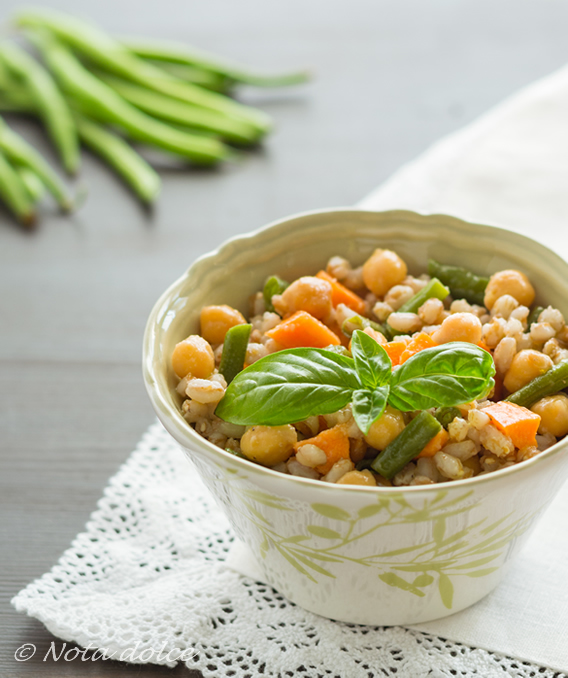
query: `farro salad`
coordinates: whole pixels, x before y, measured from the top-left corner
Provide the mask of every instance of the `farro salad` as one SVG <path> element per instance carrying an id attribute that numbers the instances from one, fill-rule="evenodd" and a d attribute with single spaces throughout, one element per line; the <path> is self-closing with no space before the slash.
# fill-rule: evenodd
<path id="1" fill-rule="evenodd" d="M 171 358 L 184 418 L 206 439 L 227 451 L 283 473 L 332 483 L 368 486 L 426 485 L 470 478 L 498 471 L 536 456 L 568 433 L 568 397 L 562 390 L 568 386 L 568 328 L 559 309 L 534 306 L 535 291 L 524 272 L 504 269 L 486 279 L 464 269 L 429 260 L 427 273 L 414 277 L 399 254 L 387 249 L 378 249 L 357 269 L 341 256 L 331 257 L 324 271 L 289 282 L 272 275 L 250 301 L 249 321 L 238 310 L 227 305 L 206 306 L 200 312 L 200 334 L 191 335 L 176 345 Z"/>

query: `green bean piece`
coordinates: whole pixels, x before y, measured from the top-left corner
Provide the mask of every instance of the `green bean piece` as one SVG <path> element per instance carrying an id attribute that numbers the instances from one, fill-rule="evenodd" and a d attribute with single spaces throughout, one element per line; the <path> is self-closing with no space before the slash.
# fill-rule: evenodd
<path id="1" fill-rule="evenodd" d="M 113 76 L 99 72 L 95 74 L 128 102 L 144 112 L 162 120 L 215 133 L 230 141 L 242 144 L 250 144 L 255 142 L 258 136 L 254 128 L 246 123 L 212 111 L 208 111 L 199 106 L 192 105 Z"/>
<path id="2" fill-rule="evenodd" d="M 450 290 L 438 279 L 434 277 L 425 286 L 398 309 L 398 312 L 417 313 L 419 308 L 430 298 L 435 298 L 442 301 L 450 294 Z"/>
<path id="3" fill-rule="evenodd" d="M 262 87 L 276 87 L 300 84 L 309 80 L 310 75 L 306 70 L 274 75 L 266 75 L 255 73 L 243 67 L 231 63 L 207 52 L 184 44 L 152 40 L 134 38 L 122 40 L 122 44 L 138 56 L 157 61 L 202 68 L 237 82 Z"/>
<path id="4" fill-rule="evenodd" d="M 508 396 L 506 400 L 512 403 L 528 408 L 543 397 L 556 393 L 568 387 L 568 360 L 564 360 L 554 366 L 544 374 L 534 379 L 528 384 L 522 388 Z"/>
<path id="5" fill-rule="evenodd" d="M 363 330 L 369 327 L 382 334 L 389 342 L 393 337 L 394 330 L 390 328 L 358 314 L 355 315 L 344 321 L 341 328 L 343 333 L 350 338 L 355 330 Z"/>
<path id="6" fill-rule="evenodd" d="M 266 281 L 263 290 L 263 294 L 266 310 L 273 313 L 275 310 L 272 301 L 272 296 L 282 294 L 289 285 L 288 282 L 276 276 L 271 276 Z"/>
<path id="7" fill-rule="evenodd" d="M 356 470 L 361 471 L 369 469 L 373 468 L 372 467 L 373 460 L 369 458 L 364 458 L 356 463 L 355 466 Z"/>
<path id="8" fill-rule="evenodd" d="M 448 286 L 454 299 L 466 299 L 470 304 L 484 305 L 484 297 L 489 278 L 478 276 L 466 269 L 458 267 L 440 264 L 434 260 L 430 259 L 428 263 L 428 272 L 430 276 L 436 277 L 444 284 Z"/>
<path id="9" fill-rule="evenodd" d="M 107 85 L 90 73 L 73 55 L 70 51 L 46 32 L 34 32 L 32 39 L 41 51 L 48 65 L 63 88 L 68 93 L 81 104 L 81 112 L 95 118 L 119 125 L 133 138 L 159 147 L 171 152 L 188 158 L 199 164 L 210 165 L 230 157 L 229 149 L 217 140 L 182 132 L 145 114 L 130 104 Z"/>
<path id="10" fill-rule="evenodd" d="M 225 337 L 219 371 L 224 377 L 228 385 L 234 379 L 237 374 L 243 370 L 249 338 L 252 328 L 251 324 L 240 324 L 229 329 Z"/>
<path id="11" fill-rule="evenodd" d="M 102 158 L 128 183 L 139 198 L 146 203 L 152 203 L 158 195 L 160 190 L 160 178 L 153 168 L 129 145 L 123 139 L 83 116 L 76 114 L 76 120 L 81 140 L 93 151 Z"/>
<path id="12" fill-rule="evenodd" d="M 22 180 L 30 198 L 35 205 L 43 196 L 46 190 L 45 184 L 43 183 L 38 175 L 27 167 L 15 167 Z"/>
<path id="13" fill-rule="evenodd" d="M 6 123 L 0 117 L 0 149 L 13 163 L 27 167 L 38 176 L 55 198 L 62 209 L 69 212 L 72 208 L 73 202 L 68 191 L 58 175 L 37 151 L 21 137 L 10 129 Z"/>
<path id="14" fill-rule="evenodd" d="M 434 412 L 434 416 L 446 430 L 450 423 L 457 417 L 461 417 L 461 413 L 460 410 L 454 407 L 438 407 Z"/>
<path id="15" fill-rule="evenodd" d="M 381 475 L 390 480 L 414 458 L 418 455 L 431 439 L 442 429 L 442 424 L 427 411 L 421 411 L 402 431 L 372 462 L 371 467 Z"/>
<path id="16" fill-rule="evenodd" d="M 33 202 L 22 179 L 16 170 L 10 163 L 4 152 L 0 151 L 0 198 L 14 215 L 20 223 L 26 226 L 32 226 L 35 220 L 35 214 Z"/>
<path id="17" fill-rule="evenodd" d="M 131 51 L 96 26 L 71 15 L 46 9 L 37 9 L 20 12 L 16 18 L 16 23 L 23 27 L 49 30 L 61 40 L 85 57 L 88 61 L 101 67 L 109 72 L 186 102 L 228 115 L 248 122 L 258 130 L 259 136 L 265 134 L 271 127 L 271 119 L 259 110 L 242 105 L 225 96 L 182 81 L 138 57 Z"/>
<path id="18" fill-rule="evenodd" d="M 538 321 L 538 319 L 541 313 L 545 310 L 544 307 L 540 306 L 536 306 L 530 313 L 527 320 L 527 324 L 530 331 L 531 324 L 539 322 Z"/>
<path id="19" fill-rule="evenodd" d="M 78 171 L 80 164 L 80 156 L 78 134 L 68 105 L 49 72 L 33 58 L 15 44 L 5 42 L 0 45 L 0 56 L 10 71 L 18 77 L 23 82 L 30 93 L 35 103 L 39 114 L 54 144 L 58 151 L 65 169 L 69 174 L 74 174 Z"/>

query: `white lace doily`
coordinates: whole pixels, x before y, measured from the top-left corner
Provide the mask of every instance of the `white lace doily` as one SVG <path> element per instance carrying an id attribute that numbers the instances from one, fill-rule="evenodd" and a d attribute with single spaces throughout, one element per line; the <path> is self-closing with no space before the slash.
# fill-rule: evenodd
<path id="1" fill-rule="evenodd" d="M 223 565 L 234 537 L 228 523 L 194 470 L 161 425 L 155 424 L 149 429 L 135 451 L 110 482 L 84 533 L 80 533 L 52 570 L 20 592 L 12 601 L 15 607 L 42 621 L 55 636 L 91 649 L 100 648 L 111 657 L 137 663 L 176 664 L 180 657 L 190 669 L 199 669 L 207 678 L 294 677 L 377 678 L 381 676 L 444 678 L 454 676 L 500 676 L 558 678 L 564 674 L 400 627 L 367 627 L 329 621 L 293 605 L 269 587 L 240 575 Z"/>

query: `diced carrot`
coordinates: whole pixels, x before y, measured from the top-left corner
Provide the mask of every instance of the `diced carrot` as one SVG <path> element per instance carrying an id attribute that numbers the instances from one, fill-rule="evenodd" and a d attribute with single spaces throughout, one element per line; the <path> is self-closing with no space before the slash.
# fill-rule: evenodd
<path id="1" fill-rule="evenodd" d="M 383 346 L 390 358 L 392 363 L 393 367 L 400 364 L 400 358 L 402 354 L 406 349 L 406 344 L 401 341 L 393 341 L 385 344 Z"/>
<path id="2" fill-rule="evenodd" d="M 484 341 L 479 341 L 477 345 L 478 346 L 488 352 L 491 353 L 491 350 Z"/>
<path id="3" fill-rule="evenodd" d="M 536 435 L 540 422 L 541 417 L 526 408 L 507 401 L 500 401 L 481 410 L 489 416 L 496 427 L 502 432 L 510 437 L 515 447 L 520 448 L 536 445 Z"/>
<path id="4" fill-rule="evenodd" d="M 402 364 L 411 357 L 420 351 L 437 345 L 429 334 L 421 333 L 407 343 L 395 341 L 384 344 L 383 347 L 387 352 L 391 360 L 393 367 Z"/>
<path id="5" fill-rule="evenodd" d="M 339 282 L 325 271 L 322 270 L 317 273 L 315 277 L 325 280 L 331 284 L 332 288 L 332 304 L 335 308 L 339 304 L 344 304 L 354 311 L 359 314 L 364 315 L 366 310 L 366 306 L 364 300 L 345 286 Z"/>
<path id="6" fill-rule="evenodd" d="M 331 345 L 340 345 L 340 341 L 336 334 L 325 325 L 305 311 L 298 311 L 267 332 L 266 336 L 273 339 L 284 348 L 310 347 L 321 348 Z"/>
<path id="7" fill-rule="evenodd" d="M 431 336 L 423 332 L 422 332 L 406 344 L 406 348 L 400 356 L 400 364 L 402 364 L 411 357 L 423 349 L 430 348 L 437 345 L 434 341 Z"/>
<path id="8" fill-rule="evenodd" d="M 316 467 L 316 471 L 322 474 L 326 474 L 338 460 L 349 458 L 350 445 L 345 425 L 340 424 L 320 432 L 317 436 L 299 442 L 294 445 L 296 453 L 301 446 L 308 444 L 312 444 L 318 447 L 324 451 L 327 457 L 327 462 L 321 465 Z"/>
<path id="9" fill-rule="evenodd" d="M 442 449 L 449 439 L 449 434 L 443 427 L 427 444 L 417 456 L 417 458 L 428 457 L 433 457 L 436 453 Z"/>

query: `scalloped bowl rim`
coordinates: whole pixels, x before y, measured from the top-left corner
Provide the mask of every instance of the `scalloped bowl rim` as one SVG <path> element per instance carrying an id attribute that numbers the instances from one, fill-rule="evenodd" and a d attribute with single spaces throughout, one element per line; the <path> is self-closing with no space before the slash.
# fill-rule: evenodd
<path id="1" fill-rule="evenodd" d="M 380 211 L 338 207 L 300 212 L 272 222 L 255 230 L 234 236 L 225 241 L 217 248 L 198 257 L 181 276 L 166 289 L 152 308 L 145 328 L 143 342 L 143 375 L 146 388 L 155 411 L 168 417 L 169 426 L 162 421 L 163 425 L 179 444 L 188 449 L 196 445 L 205 453 L 220 456 L 224 463 L 228 461 L 249 471 L 306 487 L 310 486 L 338 492 L 397 493 L 426 493 L 435 488 L 448 489 L 458 487 L 470 487 L 504 480 L 513 474 L 525 471 L 529 472 L 535 465 L 560 453 L 568 444 L 567 436 L 533 458 L 495 472 L 462 480 L 437 483 L 433 485 L 397 486 L 388 487 L 380 486 L 373 487 L 331 484 L 316 480 L 282 473 L 229 453 L 210 442 L 198 433 L 185 421 L 180 411 L 173 408 L 157 386 L 159 382 L 154 377 L 154 354 L 157 322 L 168 311 L 170 301 L 194 272 L 236 246 L 243 245 L 268 231 L 275 229 L 300 218 L 327 214 L 342 213 L 407 215 L 451 220 L 454 227 L 465 230 L 472 226 L 505 234 L 512 234 L 515 239 L 525 240 L 528 245 L 556 258 L 568 267 L 568 262 L 544 245 L 529 237 L 514 231 L 494 225 L 479 224 L 466 221 L 450 215 L 438 213 L 426 213 L 410 210 L 388 210 Z"/>

